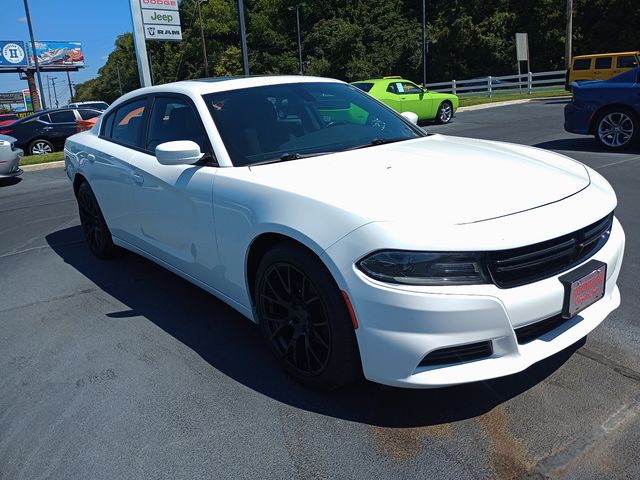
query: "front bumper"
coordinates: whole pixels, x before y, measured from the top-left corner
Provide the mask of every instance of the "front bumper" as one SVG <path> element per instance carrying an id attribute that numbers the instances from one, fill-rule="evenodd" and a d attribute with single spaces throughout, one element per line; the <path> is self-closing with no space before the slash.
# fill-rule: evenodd
<path id="1" fill-rule="evenodd" d="M 0 178 L 9 178 L 18 176 L 22 174 L 23 170 L 19 168 L 19 164 L 21 159 L 23 155 L 23 151 L 20 149 L 16 149 L 11 151 L 10 150 L 9 160 L 0 160 Z"/>
<path id="2" fill-rule="evenodd" d="M 601 323 L 620 303 L 620 294 L 616 284 L 622 261 L 625 239 L 621 224 L 614 218 L 610 239 L 592 258 L 608 264 L 605 297 L 576 316 L 527 344 L 519 344 L 514 330 L 547 319 L 560 313 L 563 304 L 564 290 L 557 276 L 523 286 L 503 290 L 493 285 L 481 285 L 449 287 L 441 293 L 435 293 L 435 288 L 390 285 L 372 280 L 354 267 L 350 272 L 342 272 L 348 293 L 353 304 L 360 326 L 356 331 L 364 374 L 369 380 L 389 385 L 419 388 L 440 387 L 490 379 L 516 373 L 568 347 L 584 337 Z M 488 357 L 477 360 L 433 366 L 418 366 L 424 357 L 435 350 L 486 341 L 491 342 L 492 352 Z"/>

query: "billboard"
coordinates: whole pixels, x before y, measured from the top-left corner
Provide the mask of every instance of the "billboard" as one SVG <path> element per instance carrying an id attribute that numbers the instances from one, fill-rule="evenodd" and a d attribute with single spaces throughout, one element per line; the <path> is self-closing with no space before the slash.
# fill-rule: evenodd
<path id="1" fill-rule="evenodd" d="M 40 67 L 45 69 L 48 67 L 70 67 L 77 68 L 85 66 L 85 61 L 81 43 L 77 42 L 45 41 L 35 41 L 35 53 L 37 56 Z M 31 65 L 35 65 L 33 54 L 33 50 L 29 41 L 29 60 Z"/>
<path id="2" fill-rule="evenodd" d="M 24 42 L 20 41 L 0 41 L 0 68 L 5 67 L 24 67 L 28 66 L 28 56 L 27 56 Z"/>

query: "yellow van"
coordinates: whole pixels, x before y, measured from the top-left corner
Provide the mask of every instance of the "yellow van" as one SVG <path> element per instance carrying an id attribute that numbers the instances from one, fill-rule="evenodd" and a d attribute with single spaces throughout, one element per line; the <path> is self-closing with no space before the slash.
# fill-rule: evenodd
<path id="1" fill-rule="evenodd" d="M 566 81 L 567 87 L 573 82 L 578 82 L 588 80 L 604 80 L 640 65 L 640 51 L 632 51 L 630 52 L 608 53 L 574 56 L 571 67 L 567 72 Z"/>

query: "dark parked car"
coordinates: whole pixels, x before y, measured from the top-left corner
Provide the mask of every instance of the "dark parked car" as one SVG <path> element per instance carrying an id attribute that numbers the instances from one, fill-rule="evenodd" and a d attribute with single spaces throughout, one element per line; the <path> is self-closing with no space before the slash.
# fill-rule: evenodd
<path id="1" fill-rule="evenodd" d="M 77 132 L 77 121 L 82 120 L 87 120 L 101 115 L 103 112 L 95 109 L 85 108 L 63 108 L 57 109 L 43 110 L 0 128 L 0 134 L 9 135 L 17 139 L 16 145 L 24 150 L 26 155 L 32 155 L 50 153 L 58 150 L 62 150 L 66 139 Z"/>
<path id="2" fill-rule="evenodd" d="M 596 140 L 604 147 L 611 150 L 622 150 L 631 146 L 638 137 L 640 113 L 640 68 L 635 68 L 604 81 L 589 81 L 571 84 L 573 96 L 572 101 L 564 108 L 565 119 L 564 128 L 568 132 L 595 136 Z"/>

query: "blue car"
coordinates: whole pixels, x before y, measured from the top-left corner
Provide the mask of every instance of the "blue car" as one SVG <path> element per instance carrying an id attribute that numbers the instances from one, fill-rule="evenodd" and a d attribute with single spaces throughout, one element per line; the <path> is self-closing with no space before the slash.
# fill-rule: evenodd
<path id="1" fill-rule="evenodd" d="M 596 140 L 604 147 L 611 150 L 623 150 L 631 146 L 638 137 L 640 113 L 640 68 L 635 68 L 604 81 L 589 81 L 578 83 L 572 83 L 573 100 L 566 105 L 564 113 L 565 117 L 564 127 L 567 132 L 580 134 L 594 135 Z"/>

